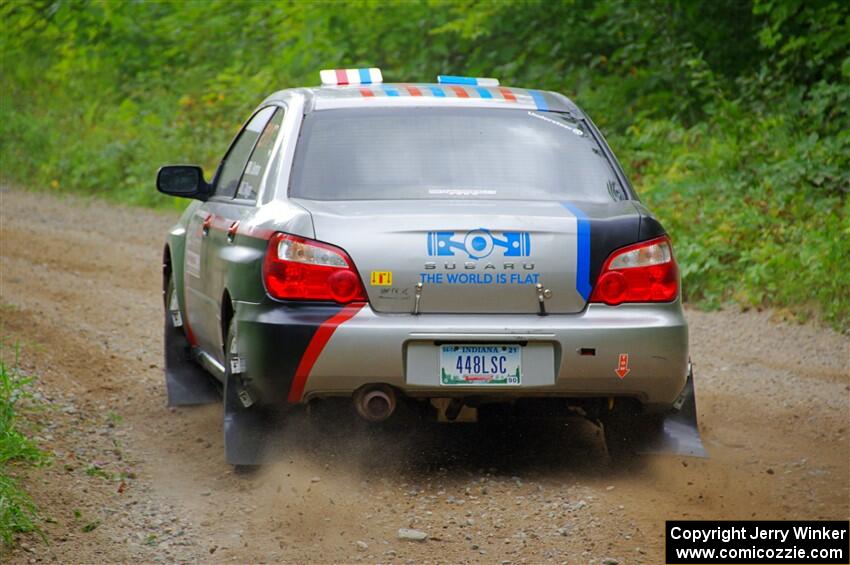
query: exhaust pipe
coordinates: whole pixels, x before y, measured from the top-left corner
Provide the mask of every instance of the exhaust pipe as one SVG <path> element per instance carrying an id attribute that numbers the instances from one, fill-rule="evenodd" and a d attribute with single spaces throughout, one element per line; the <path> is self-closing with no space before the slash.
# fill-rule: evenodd
<path id="1" fill-rule="evenodd" d="M 371 422 L 380 422 L 389 418 L 393 413 L 396 407 L 396 396 L 394 390 L 387 385 L 375 385 L 361 388 L 354 394 L 354 404 L 358 414 L 364 419 Z"/>

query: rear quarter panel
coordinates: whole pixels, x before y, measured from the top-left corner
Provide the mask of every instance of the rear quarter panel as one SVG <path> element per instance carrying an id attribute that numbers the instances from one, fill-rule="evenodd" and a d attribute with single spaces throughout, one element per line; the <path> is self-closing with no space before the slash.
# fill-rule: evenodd
<path id="1" fill-rule="evenodd" d="M 314 238 L 313 224 L 309 213 L 299 205 L 286 201 L 273 201 L 255 209 L 242 220 L 233 245 L 220 248 L 222 263 L 225 267 L 225 287 L 232 300 L 239 302 L 259 303 L 267 298 L 262 278 L 262 266 L 269 239 L 275 232 L 284 232 L 309 238 Z"/>

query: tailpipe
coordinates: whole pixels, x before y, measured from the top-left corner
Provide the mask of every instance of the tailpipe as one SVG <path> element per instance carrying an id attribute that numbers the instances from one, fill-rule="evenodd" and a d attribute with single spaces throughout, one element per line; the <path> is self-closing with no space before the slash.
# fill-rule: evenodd
<path id="1" fill-rule="evenodd" d="M 388 385 L 374 385 L 363 387 L 356 391 L 354 397 L 354 403 L 357 413 L 364 419 L 370 422 L 380 422 L 389 418 L 394 412 L 397 404 L 395 391 Z"/>

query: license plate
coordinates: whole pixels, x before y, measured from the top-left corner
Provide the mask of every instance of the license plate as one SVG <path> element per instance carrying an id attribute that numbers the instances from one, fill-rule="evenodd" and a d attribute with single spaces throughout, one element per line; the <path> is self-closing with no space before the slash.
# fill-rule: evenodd
<path id="1" fill-rule="evenodd" d="M 440 358 L 440 384 L 448 386 L 464 385 L 503 386 L 513 386 L 521 384 L 521 347 L 517 345 L 503 345 L 454 344 L 450 345 L 441 345 Z"/>

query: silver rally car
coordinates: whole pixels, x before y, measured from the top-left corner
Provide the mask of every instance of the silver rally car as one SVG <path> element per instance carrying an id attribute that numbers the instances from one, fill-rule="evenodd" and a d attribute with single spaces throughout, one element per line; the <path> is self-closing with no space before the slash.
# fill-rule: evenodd
<path id="1" fill-rule="evenodd" d="M 162 166 L 156 180 L 161 193 L 195 199 L 169 233 L 164 252 L 166 382 L 170 405 L 201 404 L 224 398 L 225 447 L 228 461 L 239 466 L 260 463 L 275 426 L 286 426 L 286 407 L 344 399 L 368 422 L 391 420 L 402 411 L 439 421 L 478 420 L 481 425 L 507 426 L 525 415 L 578 413 L 602 424 L 611 453 L 641 449 L 701 455 L 678 270 L 670 240 L 659 221 L 641 204 L 599 130 L 572 101 L 558 93 L 499 86 L 498 80 L 441 75 L 437 84 L 383 84 L 378 68 L 321 71 L 322 87 L 281 90 L 262 102 L 233 141 L 209 184 L 199 166 Z"/>

